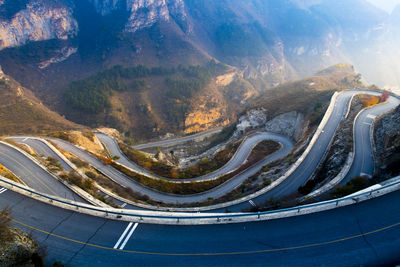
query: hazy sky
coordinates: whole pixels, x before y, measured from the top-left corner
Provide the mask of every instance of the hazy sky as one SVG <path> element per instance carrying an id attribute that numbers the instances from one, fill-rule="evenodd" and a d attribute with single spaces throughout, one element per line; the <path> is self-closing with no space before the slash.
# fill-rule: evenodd
<path id="1" fill-rule="evenodd" d="M 400 4 L 400 0 L 368 0 L 368 1 L 385 10 L 391 13 L 394 7 L 398 4 Z"/>

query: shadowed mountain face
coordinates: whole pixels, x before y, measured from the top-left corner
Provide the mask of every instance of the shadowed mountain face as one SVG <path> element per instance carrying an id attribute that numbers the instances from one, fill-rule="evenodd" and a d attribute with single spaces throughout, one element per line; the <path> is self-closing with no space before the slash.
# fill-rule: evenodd
<path id="1" fill-rule="evenodd" d="M 35 92 L 44 102 L 73 120 L 94 125 L 104 122 L 104 118 L 77 118 L 63 97 L 73 81 L 87 78 L 116 65 L 130 67 L 142 64 L 149 67 L 176 67 L 180 65 L 203 65 L 213 59 L 234 67 L 227 69 L 242 80 L 236 84 L 249 83 L 239 96 L 231 91 L 233 87 L 223 81 L 224 89 L 210 89 L 205 94 L 204 86 L 189 98 L 205 99 L 202 105 L 233 100 L 253 94 L 286 81 L 307 76 L 321 69 L 339 62 L 347 62 L 353 64 L 357 70 L 363 74 L 368 82 L 384 86 L 398 87 L 400 83 L 400 55 L 397 49 L 400 42 L 399 22 L 400 12 L 399 6 L 390 15 L 364 0 L 174 0 L 0 0 L 0 62 L 4 71 Z M 151 102 L 156 106 L 163 101 L 159 90 L 149 91 L 139 93 L 132 100 L 139 110 Z M 188 116 L 196 117 L 191 99 L 186 99 L 187 103 L 176 127 L 181 128 Z M 158 110 L 151 108 L 156 121 L 166 123 L 160 116 L 168 107 Z M 152 79 L 153 87 L 159 87 L 165 82 Z M 240 104 L 226 109 L 240 110 Z M 221 94 L 215 101 L 216 90 Z M 214 96 L 214 102 L 209 100 L 210 95 Z M 119 118 L 133 115 L 123 114 Z M 227 99 L 225 95 L 236 96 Z"/>
<path id="2" fill-rule="evenodd" d="M 296 74 L 302 76 L 312 73 L 317 69 L 345 60 L 349 61 L 359 67 L 357 56 L 364 50 L 369 48 L 386 36 L 387 30 L 397 27 L 396 9 L 391 16 L 364 0 L 252 0 L 248 1 L 238 0 L 158 0 L 150 1 L 128 0 L 17 0 L 3 0 L 0 9 L 1 19 L 0 30 L 1 48 L 20 46 L 30 42 L 43 41 L 54 39 L 68 41 L 58 45 L 58 50 L 64 48 L 64 54 L 60 58 L 71 56 L 74 48 L 78 48 L 76 57 L 80 55 L 84 65 L 91 59 L 101 57 L 101 62 L 107 64 L 122 63 L 136 65 L 140 63 L 148 65 L 160 64 L 201 63 L 210 56 L 246 71 L 249 77 L 267 76 L 276 83 L 291 77 Z M 374 76 L 373 82 L 384 84 L 389 82 Z M 176 58 L 177 55 L 185 55 L 185 58 Z"/>

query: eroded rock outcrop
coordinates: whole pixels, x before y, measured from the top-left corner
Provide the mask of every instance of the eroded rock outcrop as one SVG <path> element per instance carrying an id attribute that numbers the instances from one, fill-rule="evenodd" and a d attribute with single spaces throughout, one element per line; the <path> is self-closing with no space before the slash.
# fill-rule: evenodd
<path id="1" fill-rule="evenodd" d="M 19 11 L 11 18 L 9 20 L 5 19 L 0 20 L 0 50 L 9 47 L 21 46 L 31 41 L 40 41 L 54 39 L 60 39 L 64 40 L 76 35 L 78 31 L 78 25 L 72 14 L 73 13 L 72 9 L 57 1 L 51 1 L 50 5 L 47 0 L 41 0 L 37 1 L 32 1 L 27 4 L 26 8 Z"/>
<path id="2" fill-rule="evenodd" d="M 166 22 L 171 20 L 171 19 L 176 21 L 179 26 L 187 28 L 187 24 L 184 1 L 182 0 L 110 0 L 90 0 L 95 7 L 98 13 L 103 15 L 107 15 L 116 10 L 121 9 L 125 9 L 129 11 L 130 15 L 125 27 L 125 30 L 129 32 L 135 32 L 138 30 L 152 26 L 157 22 Z"/>
<path id="3" fill-rule="evenodd" d="M 376 122 L 375 127 L 375 134 L 376 156 L 377 175 L 388 178 L 399 174 L 400 172 L 399 164 L 398 163 L 400 159 L 400 106 L 396 110 L 382 117 Z"/>
<path id="4" fill-rule="evenodd" d="M 304 117 L 301 113 L 294 111 L 282 114 L 273 118 L 274 119 L 269 120 L 265 109 L 262 108 L 258 109 L 249 110 L 246 114 L 239 118 L 239 122 L 237 126 L 237 132 L 245 132 L 254 129 L 261 129 L 265 131 L 283 135 L 293 139 L 297 142 L 302 137 L 306 128 L 305 123 Z"/>
<path id="5" fill-rule="evenodd" d="M 303 136 L 304 128 L 305 120 L 304 122 L 304 117 L 302 114 L 295 111 L 293 111 L 278 116 L 266 123 L 265 129 L 266 131 L 284 135 L 292 138 L 297 141 Z"/>

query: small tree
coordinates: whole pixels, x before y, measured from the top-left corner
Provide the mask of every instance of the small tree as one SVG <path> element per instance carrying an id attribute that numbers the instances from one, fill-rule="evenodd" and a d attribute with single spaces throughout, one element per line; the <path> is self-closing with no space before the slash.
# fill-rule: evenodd
<path id="1" fill-rule="evenodd" d="M 0 244 L 10 239 L 11 233 L 10 235 L 9 227 L 9 223 L 11 220 L 9 212 L 8 206 L 7 206 L 3 208 L 3 209 L 0 213 Z"/>

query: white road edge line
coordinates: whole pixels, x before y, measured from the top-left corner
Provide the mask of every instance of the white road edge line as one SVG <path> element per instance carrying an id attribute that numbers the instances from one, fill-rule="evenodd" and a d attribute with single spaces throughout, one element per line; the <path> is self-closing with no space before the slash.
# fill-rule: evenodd
<path id="1" fill-rule="evenodd" d="M 117 249 L 120 244 L 129 230 L 133 223 L 131 222 L 130 222 L 122 234 L 117 242 L 113 248 L 116 249 Z"/>
<path id="2" fill-rule="evenodd" d="M 4 193 L 4 192 L 8 190 L 6 188 L 2 188 L 1 190 L 0 188 L 0 194 Z"/>
<path id="3" fill-rule="evenodd" d="M 122 250 L 123 250 L 126 244 L 130 238 L 137 227 L 138 225 L 138 223 L 135 223 L 135 224 L 132 228 L 125 240 L 122 244 L 119 249 Z"/>

